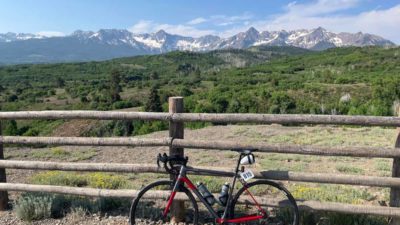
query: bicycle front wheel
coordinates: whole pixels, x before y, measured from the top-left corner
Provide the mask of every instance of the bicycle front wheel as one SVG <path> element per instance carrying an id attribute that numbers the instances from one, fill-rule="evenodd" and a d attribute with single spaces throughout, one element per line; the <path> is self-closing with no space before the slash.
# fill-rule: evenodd
<path id="1" fill-rule="evenodd" d="M 262 219 L 251 221 L 241 223 L 243 224 L 257 224 L 280 225 L 299 225 L 299 213 L 297 205 L 293 197 L 286 188 L 274 182 L 265 180 L 260 180 L 248 184 L 239 190 L 233 199 L 231 207 L 231 218 L 236 218 L 251 215 L 265 215 Z"/>
<path id="2" fill-rule="evenodd" d="M 173 224 L 178 222 L 182 222 L 186 224 L 197 224 L 198 218 L 198 206 L 192 194 L 187 188 L 182 185 L 176 195 L 173 201 L 169 212 L 164 217 L 164 211 L 167 205 L 167 203 L 171 195 L 174 184 L 172 181 L 157 181 L 147 186 L 140 191 L 135 199 L 133 200 L 130 211 L 130 216 L 129 220 L 131 225 L 138 224 L 156 224 L 169 223 Z M 174 209 L 178 207 L 184 207 L 184 210 L 179 211 Z M 183 201 L 179 200 L 183 198 Z"/>

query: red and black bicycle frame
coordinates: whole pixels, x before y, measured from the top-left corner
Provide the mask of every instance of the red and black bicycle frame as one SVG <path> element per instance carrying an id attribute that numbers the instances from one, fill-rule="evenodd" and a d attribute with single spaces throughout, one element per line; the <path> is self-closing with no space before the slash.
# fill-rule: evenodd
<path id="1" fill-rule="evenodd" d="M 244 180 L 240 179 L 240 181 L 244 187 L 246 192 L 251 198 L 254 204 L 258 208 L 259 214 L 255 215 L 249 215 L 241 217 L 235 218 L 228 218 L 228 212 L 231 206 L 232 196 L 236 181 L 238 177 L 239 172 L 240 160 L 243 156 L 243 154 L 241 154 L 237 165 L 235 174 L 230 190 L 227 203 L 224 210 L 223 216 L 219 217 L 217 213 L 207 201 L 201 194 L 198 190 L 196 186 L 188 179 L 186 175 L 188 169 L 183 164 L 180 169 L 179 175 L 178 175 L 176 180 L 175 185 L 172 190 L 171 194 L 163 213 L 165 218 L 169 212 L 170 207 L 176 194 L 179 190 L 180 186 L 186 184 L 188 188 L 192 191 L 205 206 L 210 213 L 215 219 L 216 222 L 220 224 L 225 223 L 240 223 L 244 222 L 257 220 L 262 219 L 267 217 L 267 213 L 261 207 L 254 197 L 247 188 L 247 184 Z"/>

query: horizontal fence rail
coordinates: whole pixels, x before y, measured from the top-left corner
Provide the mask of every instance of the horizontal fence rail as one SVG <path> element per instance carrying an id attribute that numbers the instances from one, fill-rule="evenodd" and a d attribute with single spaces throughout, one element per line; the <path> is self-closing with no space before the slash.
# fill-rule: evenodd
<path id="1" fill-rule="evenodd" d="M 247 143 L 232 141 L 207 141 L 183 139 L 162 138 L 158 139 L 140 138 L 104 138 L 82 137 L 32 137 L 10 136 L 0 136 L 0 143 L 9 144 L 44 144 L 53 145 L 104 146 L 136 146 L 140 147 L 149 146 L 170 146 L 180 148 L 223 150 L 256 149 L 260 152 L 269 153 L 277 153 L 298 154 L 307 155 L 330 156 L 364 157 L 395 158 L 400 157 L 400 148 L 366 147 L 333 147 L 315 146 L 284 144 L 270 144 L 265 142 Z"/>
<path id="2" fill-rule="evenodd" d="M 279 124 L 325 124 L 348 125 L 375 126 L 379 126 L 400 127 L 400 117 L 363 116 L 326 115 L 314 115 L 292 114 L 231 114 L 227 113 L 223 114 L 201 113 L 166 113 L 144 112 L 121 112 L 99 111 L 22 111 L 20 112 L 0 112 L 0 120 L 8 120 L 13 119 L 17 120 L 34 119 L 88 119 L 111 120 L 145 120 L 150 121 L 154 120 L 180 122 L 202 122 L 225 123 L 253 123 L 270 124 L 274 123 Z"/>
<path id="3" fill-rule="evenodd" d="M 58 145 L 65 145 L 88 146 L 135 146 L 139 147 L 148 146 L 170 146 L 172 138 L 160 138 L 156 139 L 148 138 L 131 138 L 127 137 L 121 138 L 107 138 L 85 137 L 36 137 L 14 136 L 0 136 L 0 143 L 7 144 L 35 144 Z"/>
<path id="4" fill-rule="evenodd" d="M 253 170 L 256 179 L 263 179 L 287 181 L 293 181 L 319 183 L 341 184 L 366 186 L 387 187 L 400 187 L 400 178 L 350 175 L 326 173 L 311 173 L 284 171 L 275 171 L 271 170 L 267 171 L 257 170 Z M 158 167 L 153 164 L 128 164 L 106 163 L 69 163 L 55 162 L 33 161 L 0 160 L 0 168 L 36 170 L 52 170 L 67 171 L 102 172 L 144 173 L 161 173 L 166 174 L 165 169 Z M 234 173 L 232 169 L 226 168 L 212 167 L 212 170 L 207 167 L 188 167 L 188 174 L 216 176 L 225 177 L 232 177 Z"/>
<path id="5" fill-rule="evenodd" d="M 0 112 L 0 120 L 8 120 L 13 119 L 17 120 L 46 119 L 86 119 L 109 120 L 143 120 L 152 121 L 154 120 L 167 121 L 171 120 L 171 114 L 167 113 L 145 112 L 126 112 L 104 111 L 83 111 L 79 110 L 73 111 L 58 111 L 32 111 L 10 112 Z"/>
<path id="6" fill-rule="evenodd" d="M 184 113 L 180 114 L 174 114 L 171 119 L 175 121 L 192 122 L 204 122 L 227 123 L 249 123 L 272 124 L 320 124 L 343 125 L 351 125 L 374 126 L 385 126 L 400 127 L 400 117 L 361 116 L 354 116 L 332 115 L 316 115 L 294 114 L 233 114 L 225 113 L 221 114 L 201 113 Z"/>
<path id="7" fill-rule="evenodd" d="M 400 157 L 400 148 L 365 147 L 330 147 L 318 146 L 304 145 L 282 144 L 270 144 L 265 142 L 245 143 L 233 141 L 200 141 L 184 139 L 174 139 L 172 145 L 174 146 L 187 148 L 200 149 L 227 150 L 256 149 L 260 152 L 271 153 L 282 153 L 297 154 L 308 155 L 331 156 L 365 157 L 372 157 L 387 158 Z"/>
<path id="8" fill-rule="evenodd" d="M 0 183 L 0 190 L 7 191 L 30 192 L 44 192 L 60 194 L 66 194 L 93 197 L 108 197 L 129 198 L 133 198 L 138 194 L 138 190 L 117 190 L 101 189 L 89 188 L 67 187 L 63 186 L 41 185 L 10 183 Z M 372 206 L 325 202 L 311 201 L 297 200 L 298 204 L 300 210 L 311 211 L 325 211 L 338 212 L 350 214 L 362 214 L 386 216 L 400 218 L 400 209 L 393 207 Z M 167 199 L 170 193 L 162 191 L 155 191 L 147 196 L 151 198 L 162 198 Z M 278 205 L 273 201 L 267 199 L 260 201 L 261 205 L 269 204 Z M 177 195 L 177 200 L 186 200 L 186 198 L 182 195 Z M 247 204 L 247 201 L 238 203 Z"/>

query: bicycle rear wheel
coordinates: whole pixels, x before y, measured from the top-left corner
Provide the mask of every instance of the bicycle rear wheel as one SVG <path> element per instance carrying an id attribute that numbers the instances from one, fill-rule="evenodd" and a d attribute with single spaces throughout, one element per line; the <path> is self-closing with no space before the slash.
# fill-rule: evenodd
<path id="1" fill-rule="evenodd" d="M 288 190 L 277 183 L 265 180 L 260 180 L 248 184 L 239 190 L 233 199 L 230 212 L 231 218 L 236 218 L 248 215 L 262 215 L 261 211 L 265 211 L 265 218 L 258 220 L 245 222 L 241 224 L 257 224 L 280 225 L 299 225 L 299 214 L 297 205 L 293 197 Z M 256 201 L 259 205 L 255 204 Z"/>
<path id="2" fill-rule="evenodd" d="M 152 224 L 171 223 L 175 223 L 171 211 L 164 217 L 163 213 L 165 209 L 173 188 L 174 182 L 170 181 L 157 181 L 147 186 L 138 193 L 137 197 L 133 200 L 130 211 L 130 216 L 129 220 L 131 225 L 138 224 Z M 171 210 L 177 205 L 181 204 L 183 202 L 178 200 L 181 196 L 186 199 L 183 203 L 185 210 L 181 212 L 178 212 L 180 218 L 183 218 L 185 224 L 197 224 L 198 218 L 198 206 L 192 194 L 187 188 L 182 185 L 176 195 L 172 203 Z"/>

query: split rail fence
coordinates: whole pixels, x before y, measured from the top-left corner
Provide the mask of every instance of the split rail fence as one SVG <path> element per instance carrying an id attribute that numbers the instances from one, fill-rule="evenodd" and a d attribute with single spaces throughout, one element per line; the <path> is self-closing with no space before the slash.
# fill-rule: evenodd
<path id="1" fill-rule="evenodd" d="M 132 198 L 137 194 L 137 190 L 114 190 L 87 188 L 11 183 L 7 183 L 5 169 L 46 170 L 75 171 L 91 171 L 137 173 L 166 173 L 155 165 L 137 164 L 93 163 L 73 163 L 5 160 L 3 154 L 3 144 L 31 144 L 97 146 L 169 146 L 170 154 L 184 154 L 184 148 L 197 149 L 227 150 L 236 149 L 258 149 L 262 153 L 300 154 L 304 155 L 335 156 L 378 158 L 393 158 L 392 177 L 365 176 L 324 173 L 313 173 L 282 171 L 255 171 L 256 179 L 265 179 L 300 182 L 354 185 L 390 188 L 390 206 L 376 206 L 345 204 L 341 203 L 298 200 L 300 210 L 340 212 L 340 213 L 378 215 L 393 218 L 391 224 L 400 224 L 400 134 L 393 148 L 375 147 L 324 147 L 284 144 L 254 143 L 246 143 L 230 141 L 205 141 L 184 139 L 184 122 L 240 123 L 275 124 L 297 125 L 302 124 L 323 124 L 346 125 L 400 127 L 400 117 L 353 116 L 331 115 L 305 115 L 235 114 L 183 113 L 183 97 L 171 97 L 169 101 L 169 113 L 139 112 L 82 111 L 38 111 L 0 112 L 0 125 L 2 120 L 57 119 L 127 120 L 162 121 L 169 121 L 169 137 L 157 139 L 141 138 L 100 138 L 78 137 L 38 137 L 2 136 L 0 131 L 0 210 L 6 209 L 8 201 L 8 191 L 27 192 L 44 192 L 99 197 L 128 197 Z M 212 168 L 197 167 L 192 169 L 191 174 L 227 177 L 233 176 L 233 170 L 226 168 Z"/>

